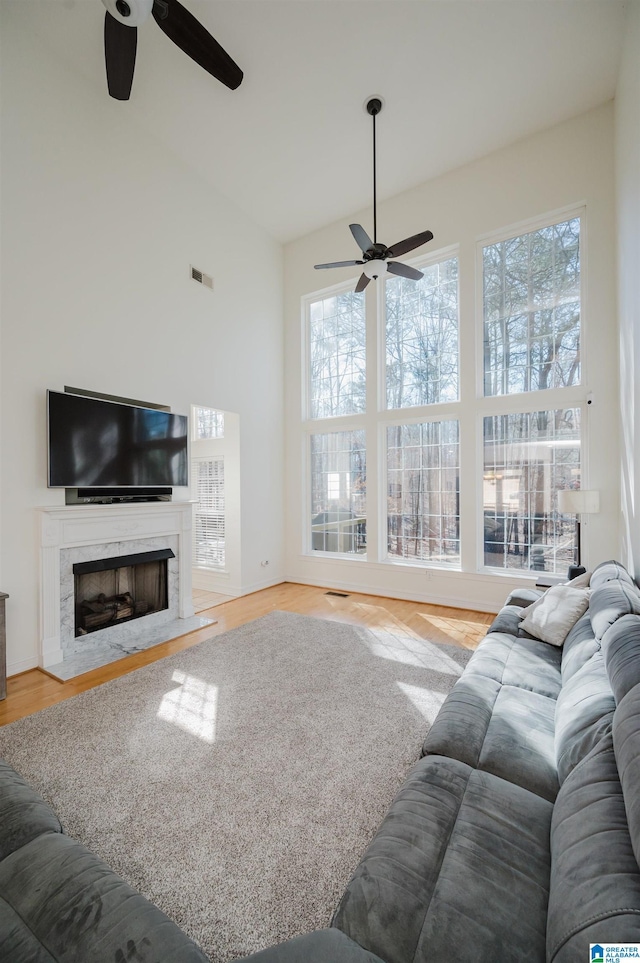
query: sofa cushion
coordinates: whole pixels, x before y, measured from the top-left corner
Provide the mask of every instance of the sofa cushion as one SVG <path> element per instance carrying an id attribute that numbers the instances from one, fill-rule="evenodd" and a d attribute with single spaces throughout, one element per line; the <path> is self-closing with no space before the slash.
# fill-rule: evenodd
<path id="1" fill-rule="evenodd" d="M 635 585 L 622 580 L 609 580 L 594 590 L 590 599 L 589 612 L 596 641 L 600 641 L 607 630 L 617 619 L 628 614 L 640 614 L 640 593 Z"/>
<path id="2" fill-rule="evenodd" d="M 613 742 L 622 788 L 630 836 L 636 859 L 640 863 L 640 685 L 636 685 L 620 702 L 615 713 L 613 731 Z"/>
<path id="3" fill-rule="evenodd" d="M 11 905 L 0 897 L 0 953 L 6 953 L 11 955 L 0 957 L 9 960 L 13 963 L 56 963 L 56 959 L 31 931 L 26 923 Z"/>
<path id="4" fill-rule="evenodd" d="M 61 833 L 47 833 L 37 837 L 0 862 L 0 899 L 5 905 L 0 921 L 6 928 L 0 934 L 3 958 L 13 962 L 49 961 L 44 951 L 58 963 L 73 963 L 106 960 L 122 963 L 132 960 L 142 963 L 206 963 L 207 959 L 194 943 L 156 907 L 124 882 L 104 863 L 79 843 Z M 16 916 L 24 925 L 16 926 Z"/>
<path id="5" fill-rule="evenodd" d="M 10 766 L 0 759 L 0 861 L 39 835 L 46 832 L 62 832 L 61 825 L 56 815 L 40 795 L 26 783 L 24 779 Z"/>
<path id="6" fill-rule="evenodd" d="M 599 650 L 599 645 L 595 639 L 588 610 L 571 629 L 565 641 L 562 651 L 561 673 L 563 685 L 590 659 L 595 652 Z"/>
<path id="7" fill-rule="evenodd" d="M 437 960 L 472 960 L 476 963 L 544 961 L 549 866 L 549 836 L 552 804 L 525 789 L 451 759 L 428 755 L 414 766 L 350 882 L 336 912 L 333 923 L 358 943 L 389 963 L 425 963 Z"/>
<path id="8" fill-rule="evenodd" d="M 471 658 L 464 672 L 465 677 L 482 676 L 504 684 L 526 689 L 551 698 L 557 698 L 561 687 L 561 677 L 560 666 L 562 655 L 562 650 L 535 639 L 524 637 L 520 638 L 508 633 L 494 633 L 486 635 Z"/>
<path id="9" fill-rule="evenodd" d="M 592 573 L 590 583 L 590 587 L 594 589 L 608 581 L 613 580 L 619 580 L 624 581 L 631 585 L 635 584 L 633 579 L 625 567 L 620 563 L 614 560 L 608 560 L 595 567 Z"/>
<path id="10" fill-rule="evenodd" d="M 606 631 L 602 638 L 602 648 L 605 664 L 617 703 L 621 702 L 625 695 L 640 682 L 640 616 L 628 615 L 620 618 Z"/>
<path id="11" fill-rule="evenodd" d="M 580 960 L 589 960 L 589 944 L 599 942 L 615 943 L 640 942 L 640 875 L 630 839 L 621 784 L 618 775 L 611 733 L 570 773 L 560 788 L 554 808 L 551 832 L 551 858 L 552 862 L 547 935 L 547 963 L 573 963 Z"/>
<path id="12" fill-rule="evenodd" d="M 558 779 L 561 784 L 573 769 L 600 741 L 604 735 L 611 731 L 616 704 L 604 663 L 602 652 L 596 652 L 587 663 L 583 666 L 564 684 L 557 701 L 555 720 L 555 745 Z"/>
<path id="13" fill-rule="evenodd" d="M 480 677 L 468 679 L 463 675 L 446 699 L 423 744 L 423 753 L 452 757 L 477 769 L 492 773 L 553 801 L 558 791 L 554 739 L 555 700 L 521 688 L 501 685 L 493 680 Z"/>
<path id="14" fill-rule="evenodd" d="M 541 598 L 526 610 L 520 628 L 537 638 L 553 645 L 562 646 L 569 631 L 588 608 L 590 589 L 573 588 L 570 583 L 552 586 Z"/>

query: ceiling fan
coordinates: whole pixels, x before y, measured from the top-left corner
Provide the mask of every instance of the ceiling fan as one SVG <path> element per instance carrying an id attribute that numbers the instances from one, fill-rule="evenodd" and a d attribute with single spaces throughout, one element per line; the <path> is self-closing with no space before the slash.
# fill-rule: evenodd
<path id="1" fill-rule="evenodd" d="M 106 8 L 104 34 L 105 56 L 108 88 L 110 96 L 118 100 L 128 100 L 131 92 L 135 64 L 137 40 L 137 29 L 151 14 L 162 31 L 193 60 L 229 88 L 236 89 L 243 79 L 243 72 L 221 46 L 183 5 L 177 0 L 101 0 Z"/>
<path id="2" fill-rule="evenodd" d="M 433 237 L 432 232 L 427 230 L 398 242 L 388 247 L 377 241 L 376 178 L 376 117 L 382 109 L 382 102 L 380 98 L 371 98 L 366 105 L 367 112 L 372 116 L 373 126 L 373 215 L 374 235 L 373 242 L 360 224 L 349 224 L 351 232 L 362 253 L 362 259 L 335 262 L 313 265 L 317 269 L 328 269 L 347 266 L 364 265 L 364 269 L 354 291 L 359 292 L 364 290 L 371 280 L 384 275 L 386 271 L 392 274 L 416 280 L 423 278 L 423 273 L 409 265 L 389 259 L 404 255 L 430 241 Z"/>

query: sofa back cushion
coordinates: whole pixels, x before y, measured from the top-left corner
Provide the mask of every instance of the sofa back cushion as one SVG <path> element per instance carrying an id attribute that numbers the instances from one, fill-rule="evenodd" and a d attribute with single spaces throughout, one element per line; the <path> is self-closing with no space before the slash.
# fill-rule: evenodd
<path id="1" fill-rule="evenodd" d="M 623 791 L 618 774 L 611 733 L 569 774 L 560 788 L 554 808 L 551 831 L 551 873 L 547 936 L 547 963 L 570 963 L 589 959 L 589 944 L 604 941 L 609 943 L 640 942 L 640 873 L 628 829 Z"/>
<path id="2" fill-rule="evenodd" d="M 600 741 L 611 730 L 616 703 L 605 667 L 603 654 L 597 651 L 563 686 L 556 703 L 555 722 L 555 749 L 559 783 L 562 784 L 573 769 Z"/>
<path id="3" fill-rule="evenodd" d="M 617 620 L 607 631 L 602 638 L 602 650 L 605 664 L 616 701 L 619 704 L 630 690 L 640 683 L 640 616 L 634 615 L 626 615 Z"/>
<path id="4" fill-rule="evenodd" d="M 599 586 L 592 591 L 589 607 L 589 612 L 596 641 L 600 642 L 604 634 L 618 619 L 625 615 L 630 614 L 640 615 L 640 592 L 634 583 L 619 579 L 612 579 Z"/>
<path id="5" fill-rule="evenodd" d="M 61 833 L 62 829 L 58 818 L 42 797 L 8 764 L 0 759 L 0 861 L 44 833 Z"/>
<path id="6" fill-rule="evenodd" d="M 590 586 L 593 590 L 608 581 L 613 580 L 618 580 L 625 581 L 631 585 L 635 584 L 632 577 L 624 566 L 620 563 L 614 560 L 610 560 L 599 564 L 592 572 L 590 582 Z"/>
<path id="7" fill-rule="evenodd" d="M 561 673 L 563 685 L 587 662 L 600 647 L 595 639 L 588 610 L 575 624 L 567 636 L 562 651 Z"/>

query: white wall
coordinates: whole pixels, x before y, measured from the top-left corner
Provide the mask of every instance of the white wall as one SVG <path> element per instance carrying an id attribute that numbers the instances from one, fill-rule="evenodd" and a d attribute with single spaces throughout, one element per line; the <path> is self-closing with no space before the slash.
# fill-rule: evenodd
<path id="1" fill-rule="evenodd" d="M 217 194 L 130 120 L 125 107 L 76 75 L 44 48 L 32 31 L 34 15 L 28 4 L 0 4 L 2 15 L 2 547 L 2 590 L 8 592 L 7 619 L 9 673 L 36 665 L 38 630 L 38 558 L 34 507 L 63 503 L 63 492 L 46 488 L 45 390 L 67 384 L 170 405 L 175 411 L 188 412 L 191 403 L 238 412 L 241 436 L 242 588 L 243 592 L 283 578 L 282 514 L 282 254 L 280 246 L 221 195 Z M 190 263 L 215 276 L 214 294 L 189 279 Z M 247 284 L 246 236 L 252 236 L 251 279 Z M 259 565 L 266 557 L 271 561 L 267 571 Z"/>
<path id="2" fill-rule="evenodd" d="M 428 253 L 457 243 L 460 247 L 461 373 L 465 404 L 475 410 L 479 397 L 474 390 L 474 345 L 476 337 L 475 262 L 477 239 L 485 234 L 575 204 L 586 204 L 585 241 L 582 252 L 587 281 L 584 315 L 583 360 L 584 382 L 577 399 L 583 403 L 590 388 L 597 400 L 590 410 L 587 440 L 591 456 L 583 484 L 601 490 L 601 513 L 591 518 L 585 532 L 587 562 L 618 555 L 619 545 L 618 351 L 615 306 L 615 244 L 613 174 L 613 105 L 609 103 L 379 204 L 377 233 L 388 243 L 428 228 L 435 236 Z M 372 211 L 362 211 L 285 247 L 285 353 L 287 432 L 287 543 L 286 572 L 289 579 L 403 597 L 493 610 L 503 602 L 507 586 L 517 581 L 514 575 L 477 574 L 471 565 L 462 573 L 442 572 L 388 563 L 369 564 L 354 560 L 303 556 L 303 459 L 300 427 L 301 397 L 301 296 L 348 279 L 348 271 L 315 272 L 312 264 L 357 256 L 348 227 L 349 220 L 371 225 Z M 475 485 L 466 485 L 461 496 L 462 519 L 474 517 Z M 379 170 L 378 183 L 383 188 L 384 171 Z M 466 526 L 466 538 L 477 536 Z M 471 477 L 479 478 L 477 463 Z M 384 136 L 382 121 L 377 136 Z"/>
<path id="3" fill-rule="evenodd" d="M 621 558 L 636 577 L 640 578 L 640 465 L 637 460 L 640 449 L 640 2 L 636 0 L 630 5 L 615 104 L 616 196 L 618 264 L 618 303 L 620 330 L 621 380 L 620 396 L 622 491 L 622 526 L 623 530 Z"/>

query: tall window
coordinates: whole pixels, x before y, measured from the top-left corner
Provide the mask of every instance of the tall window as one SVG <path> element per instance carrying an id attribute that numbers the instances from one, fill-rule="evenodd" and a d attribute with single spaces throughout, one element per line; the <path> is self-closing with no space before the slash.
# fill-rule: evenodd
<path id="1" fill-rule="evenodd" d="M 318 551 L 352 554 L 360 554 L 366 552 L 366 456 L 364 431 L 356 430 L 311 435 L 310 442 L 311 468 L 311 549 Z"/>
<path id="2" fill-rule="evenodd" d="M 309 550 L 347 555 L 365 554 L 368 562 L 414 563 L 428 568 L 565 572 L 575 553 L 575 519 L 557 514 L 557 491 L 583 485 L 582 425 L 583 381 L 582 335 L 582 213 L 569 209 L 477 241 L 475 265 L 469 257 L 470 246 L 451 247 L 424 258 L 419 282 L 390 274 L 356 295 L 350 285 L 306 299 L 307 403 L 301 431 L 310 452 L 305 503 L 305 545 Z M 365 505 L 368 466 L 370 500 Z"/>
<path id="3" fill-rule="evenodd" d="M 508 401 L 508 396 L 533 391 L 551 392 L 555 404 L 581 381 L 580 339 L 581 335 L 580 216 L 574 216 L 483 247 L 484 396 L 495 398 L 499 414 L 484 418 L 483 515 L 484 562 L 486 566 L 562 572 L 573 559 L 575 549 L 575 524 L 557 515 L 557 490 L 580 486 L 580 409 L 567 405 L 549 410 L 524 413 Z"/>
<path id="4" fill-rule="evenodd" d="M 365 373 L 366 351 L 364 295 L 348 291 L 310 303 L 309 340 L 310 359 L 309 386 L 311 419 L 359 413 L 365 411 Z"/>
<path id="5" fill-rule="evenodd" d="M 411 560 L 429 560 L 440 564 L 460 566 L 459 469 L 459 428 L 456 420 L 387 427 L 387 487 L 388 553 L 390 557 Z"/>
<path id="6" fill-rule="evenodd" d="M 397 277 L 385 281 L 386 319 L 386 372 L 388 408 L 400 408 L 458 400 L 458 258 L 450 259 L 421 268 L 424 274 L 422 280 L 415 281 Z"/>
<path id="7" fill-rule="evenodd" d="M 487 396 L 504 395 L 527 391 L 571 386 L 580 383 L 580 218 L 573 218 L 523 235 L 502 240 L 483 248 L 484 370 L 484 391 Z"/>

